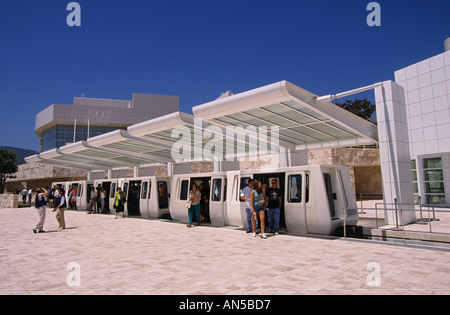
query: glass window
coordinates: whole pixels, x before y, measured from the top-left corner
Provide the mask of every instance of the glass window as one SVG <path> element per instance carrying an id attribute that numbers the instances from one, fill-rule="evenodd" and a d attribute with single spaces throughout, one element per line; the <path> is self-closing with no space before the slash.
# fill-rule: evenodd
<path id="1" fill-rule="evenodd" d="M 213 182 L 213 188 L 212 197 L 212 201 L 219 201 L 221 200 L 222 184 L 222 179 L 214 179 Z"/>
<path id="2" fill-rule="evenodd" d="M 439 170 L 425 170 L 425 181 L 442 181 L 443 179 L 443 170 L 441 169 Z"/>
<path id="3" fill-rule="evenodd" d="M 445 195 L 445 189 L 443 172 L 442 167 L 442 160 L 440 157 L 434 158 L 424 159 L 424 166 L 425 186 L 425 190 L 426 200 L 428 204 L 446 204 Z"/>
<path id="4" fill-rule="evenodd" d="M 244 188 L 248 186 L 248 182 L 250 181 L 250 177 L 244 177 L 240 179 L 240 187 L 239 196 L 241 196 Z M 245 200 L 242 200 L 242 199 L 238 197 L 241 202 L 245 202 Z"/>
<path id="5" fill-rule="evenodd" d="M 431 158 L 429 159 L 424 159 L 424 169 L 437 168 L 442 168 L 442 165 L 441 158 Z"/>
<path id="6" fill-rule="evenodd" d="M 182 180 L 181 184 L 180 193 L 180 200 L 186 200 L 188 199 L 189 185 L 189 181 L 187 180 Z"/>
<path id="7" fill-rule="evenodd" d="M 128 194 L 128 186 L 129 184 L 128 183 L 124 183 L 123 188 L 123 193 L 124 191 L 127 196 Z"/>
<path id="8" fill-rule="evenodd" d="M 302 176 L 300 175 L 290 175 L 288 178 L 288 202 L 293 203 L 300 203 L 301 201 L 301 194 Z"/>
<path id="9" fill-rule="evenodd" d="M 115 198 L 116 187 L 116 183 L 112 183 L 110 195 L 110 198 Z"/>
<path id="10" fill-rule="evenodd" d="M 436 194 L 445 194 L 444 183 L 442 182 L 426 182 L 426 187 L 427 193 Z"/>
<path id="11" fill-rule="evenodd" d="M 142 186 L 142 190 L 141 199 L 147 199 L 148 183 L 149 182 L 144 182 Z"/>
<path id="12" fill-rule="evenodd" d="M 330 174 L 326 173 L 323 174 L 327 195 L 328 203 L 329 203 L 331 219 L 336 217 L 336 211 L 334 202 L 335 198 L 335 195 L 333 191 L 332 179 Z"/>

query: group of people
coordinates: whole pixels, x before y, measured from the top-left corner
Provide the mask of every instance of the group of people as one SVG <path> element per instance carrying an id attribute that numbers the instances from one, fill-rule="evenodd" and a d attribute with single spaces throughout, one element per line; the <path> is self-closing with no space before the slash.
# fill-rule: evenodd
<path id="1" fill-rule="evenodd" d="M 91 188 L 89 201 L 88 210 L 88 214 L 97 213 L 106 213 L 110 211 L 104 208 L 106 203 L 105 201 L 108 195 L 108 192 L 102 187 L 95 188 L 93 185 Z"/>
<path id="2" fill-rule="evenodd" d="M 35 206 L 38 212 L 39 217 L 39 221 L 36 226 L 33 230 L 34 233 L 45 233 L 44 229 L 44 224 L 46 217 L 46 206 L 48 201 L 51 207 L 53 207 L 53 212 L 57 212 L 55 217 L 59 225 L 58 229 L 61 230 L 66 229 L 65 219 L 64 212 L 67 207 L 67 203 L 65 195 L 65 190 L 58 186 L 55 190 L 50 192 L 44 188 L 38 188 L 36 193 L 35 200 Z M 52 196 L 52 199 L 49 197 Z"/>
<path id="3" fill-rule="evenodd" d="M 33 230 L 33 233 L 45 233 L 44 229 L 44 225 L 46 217 L 47 203 L 53 208 L 53 212 L 57 212 L 55 217 L 59 225 L 57 230 L 62 230 L 66 229 L 65 217 L 64 212 L 67 208 L 67 202 L 64 189 L 57 185 L 56 189 L 48 190 L 48 188 L 38 188 L 36 192 L 35 201 L 35 206 L 37 210 L 39 218 L 38 222 Z M 115 196 L 114 205 L 116 212 L 115 220 L 120 212 L 124 218 L 124 206 L 126 202 L 126 194 L 119 187 Z"/>
<path id="4" fill-rule="evenodd" d="M 260 237 L 265 240 L 267 237 L 265 233 L 266 223 L 266 210 L 268 220 L 269 232 L 275 235 L 279 234 L 280 217 L 282 202 L 282 191 L 278 187 L 277 179 L 271 179 L 271 187 L 263 185 L 261 181 L 253 179 L 249 179 L 248 186 L 243 189 L 240 197 L 245 203 L 247 226 L 247 233 L 253 233 L 254 238 L 257 236 L 257 230 L 258 220 L 259 218 L 261 232 Z M 192 227 L 193 218 L 195 213 L 199 226 L 201 221 L 200 202 L 202 198 L 202 194 L 198 189 L 196 184 L 193 184 L 189 197 L 187 206 L 188 206 L 189 223 L 186 227 Z"/>
<path id="5" fill-rule="evenodd" d="M 274 235 L 278 235 L 279 231 L 280 217 L 280 209 L 282 205 L 282 193 L 278 186 L 276 179 L 272 179 L 270 188 L 265 185 L 264 186 L 260 180 L 250 179 L 247 187 L 244 188 L 241 194 L 241 200 L 245 201 L 246 216 L 247 222 L 247 233 L 252 233 L 255 238 L 257 235 L 257 223 L 259 217 L 261 231 L 260 238 L 266 239 L 265 229 L 266 225 L 265 221 L 266 215 L 266 209 L 269 223 L 269 232 L 274 233 Z"/>
<path id="6" fill-rule="evenodd" d="M 259 218 L 261 232 L 260 236 L 263 240 L 267 238 L 265 233 L 266 223 L 266 210 L 269 223 L 269 232 L 277 236 L 279 232 L 280 216 L 280 211 L 282 204 L 282 193 L 278 186 L 277 179 L 272 179 L 270 188 L 262 184 L 260 180 L 250 179 L 247 186 L 243 190 L 240 197 L 245 203 L 247 226 L 247 233 L 252 233 L 255 238 L 257 235 L 257 227 Z M 56 219 L 59 224 L 58 229 L 66 229 L 64 211 L 67 207 L 65 192 L 59 185 L 55 190 L 50 192 L 44 188 L 37 189 L 35 204 L 39 217 L 39 222 L 33 230 L 34 233 L 46 233 L 43 229 L 46 215 L 46 206 L 48 201 L 50 206 L 54 208 L 53 212 L 56 212 Z M 189 217 L 189 223 L 186 227 L 192 227 L 193 218 L 195 213 L 199 226 L 202 221 L 200 206 L 202 195 L 198 189 L 196 184 L 193 184 L 189 197 L 188 211 Z M 119 187 L 114 197 L 115 220 L 120 213 L 124 219 L 124 210 L 126 202 L 126 193 Z M 102 189 L 97 192 L 93 186 L 88 210 L 88 214 L 95 212 L 95 205 L 98 199 L 100 192 L 102 201 L 100 209 L 104 210 L 104 198 L 106 198 L 106 192 Z"/>

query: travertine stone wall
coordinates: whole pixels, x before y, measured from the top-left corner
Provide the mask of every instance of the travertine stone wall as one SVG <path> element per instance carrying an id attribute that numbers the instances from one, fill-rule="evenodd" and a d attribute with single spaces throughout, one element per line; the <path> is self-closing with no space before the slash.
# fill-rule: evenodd
<path id="1" fill-rule="evenodd" d="M 379 150 L 374 148 L 338 148 L 334 149 L 327 149 L 311 151 L 308 153 L 309 165 L 344 165 L 348 167 L 354 188 L 356 194 L 382 195 L 382 187 L 380 161 Z"/>
<path id="2" fill-rule="evenodd" d="M 0 194 L 0 208 L 18 208 L 18 196 L 20 195 L 14 194 Z"/>

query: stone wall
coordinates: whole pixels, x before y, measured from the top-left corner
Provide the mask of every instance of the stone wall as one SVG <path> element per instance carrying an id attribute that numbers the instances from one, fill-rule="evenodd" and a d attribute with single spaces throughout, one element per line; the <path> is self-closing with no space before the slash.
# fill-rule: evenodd
<path id="1" fill-rule="evenodd" d="M 334 149 L 327 149 L 311 151 L 308 153 L 309 165 L 343 165 L 348 167 L 356 195 L 359 195 L 360 193 L 364 194 L 377 196 L 382 195 L 382 187 L 380 161 L 379 150 L 375 148 L 338 148 Z"/>
<path id="2" fill-rule="evenodd" d="M 8 192 L 13 192 L 15 188 L 21 190 L 24 188 L 28 189 L 31 188 L 34 190 L 40 187 L 50 186 L 52 182 L 59 181 L 86 180 L 87 176 L 87 173 L 82 171 L 61 168 L 48 165 L 29 163 L 18 166 L 18 172 L 14 174 L 17 177 L 6 180 L 5 191 Z"/>
<path id="3" fill-rule="evenodd" d="M 18 208 L 18 199 L 19 195 L 15 194 L 0 194 L 0 208 Z"/>

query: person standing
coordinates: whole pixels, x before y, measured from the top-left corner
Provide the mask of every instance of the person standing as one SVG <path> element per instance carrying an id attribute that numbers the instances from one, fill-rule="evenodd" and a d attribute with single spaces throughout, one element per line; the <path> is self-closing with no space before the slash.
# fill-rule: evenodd
<path id="1" fill-rule="evenodd" d="M 265 213 L 264 211 L 265 197 L 262 192 L 262 183 L 257 179 L 254 184 L 254 188 L 251 195 L 252 217 L 253 236 L 257 237 L 256 228 L 257 217 L 259 217 L 261 222 L 261 233 L 260 237 L 265 240 L 267 237 L 265 234 Z"/>
<path id="2" fill-rule="evenodd" d="M 25 204 L 26 204 L 27 197 L 28 193 L 28 190 L 25 188 L 24 188 L 21 193 L 22 193 L 22 203 Z"/>
<path id="3" fill-rule="evenodd" d="M 30 190 L 29 188 L 27 195 L 28 193 L 28 201 L 30 208 L 32 204 L 32 194 L 33 192 L 31 187 Z"/>
<path id="4" fill-rule="evenodd" d="M 97 194 L 94 186 L 91 187 L 91 192 L 89 204 L 88 209 L 88 214 L 91 214 L 93 212 L 95 215 L 96 211 L 96 206 Z"/>
<path id="5" fill-rule="evenodd" d="M 268 199 L 268 212 L 269 230 L 272 231 L 277 236 L 279 232 L 280 214 L 280 210 L 282 205 L 282 194 L 281 190 L 277 186 L 277 181 L 272 179 L 271 183 L 271 187 L 267 191 L 266 195 Z"/>
<path id="6" fill-rule="evenodd" d="M 192 189 L 192 190 L 189 196 L 189 200 L 192 201 L 191 207 L 189 209 L 189 224 L 186 226 L 191 228 L 193 219 L 194 211 L 198 222 L 199 227 L 201 223 L 200 210 L 201 193 L 197 189 L 197 188 L 196 184 L 193 184 Z"/>
<path id="7" fill-rule="evenodd" d="M 58 229 L 62 229 L 60 230 L 66 229 L 65 218 L 64 212 L 67 207 L 66 197 L 65 195 L 65 191 L 64 189 L 60 189 L 59 194 L 59 196 L 56 202 L 56 206 L 54 210 L 52 211 L 56 211 L 56 220 L 58 221 L 59 225 Z"/>
<path id="8" fill-rule="evenodd" d="M 101 208 L 101 211 L 98 212 L 102 213 L 105 213 L 105 204 L 106 192 L 104 188 L 102 187 L 100 191 Z"/>
<path id="9" fill-rule="evenodd" d="M 35 202 L 35 206 L 38 212 L 39 217 L 39 221 L 36 226 L 33 230 L 34 233 L 46 233 L 43 229 L 46 216 L 46 199 L 45 197 L 48 193 L 48 191 L 43 188 L 38 188 L 36 193 Z"/>
<path id="10" fill-rule="evenodd" d="M 250 201 L 251 203 L 251 196 L 254 184 L 254 180 L 250 179 L 248 182 L 248 186 L 244 188 L 241 194 L 241 200 L 244 200 L 245 202 L 246 219 L 247 223 L 247 233 L 251 233 L 252 231 L 252 207 Z"/>
<path id="11" fill-rule="evenodd" d="M 125 191 L 124 193 L 120 187 L 119 187 L 115 195 L 114 203 L 116 214 L 115 219 L 117 219 L 118 215 L 118 213 L 122 213 L 122 217 L 124 218 L 124 206 L 126 202 L 126 196 Z"/>

